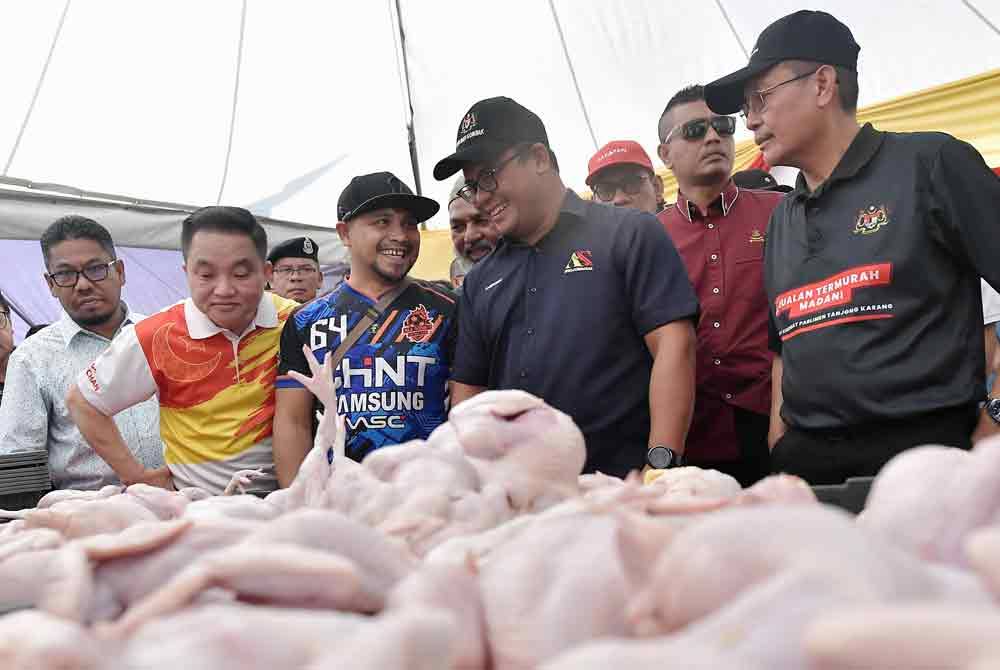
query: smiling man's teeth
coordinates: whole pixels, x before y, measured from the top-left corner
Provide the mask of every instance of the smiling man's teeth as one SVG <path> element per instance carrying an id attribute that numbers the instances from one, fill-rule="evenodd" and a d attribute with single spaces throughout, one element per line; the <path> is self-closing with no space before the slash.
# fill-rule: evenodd
<path id="1" fill-rule="evenodd" d="M 506 204 L 503 204 L 491 210 L 489 215 L 492 217 L 496 217 L 505 210 L 507 206 Z"/>
<path id="2" fill-rule="evenodd" d="M 401 257 L 405 256 L 405 251 L 397 249 L 385 249 L 380 252 L 381 254 L 396 257 Z"/>

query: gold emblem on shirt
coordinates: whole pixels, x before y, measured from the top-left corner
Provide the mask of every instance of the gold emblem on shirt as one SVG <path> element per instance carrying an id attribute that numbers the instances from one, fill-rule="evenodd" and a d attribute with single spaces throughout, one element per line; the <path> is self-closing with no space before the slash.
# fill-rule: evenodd
<path id="1" fill-rule="evenodd" d="M 759 229 L 754 229 L 751 234 L 749 238 L 749 243 L 765 243 L 765 237 Z"/>
<path id="2" fill-rule="evenodd" d="M 867 235 L 877 232 L 882 226 L 887 225 L 889 221 L 887 206 L 883 204 L 879 206 L 870 205 L 866 208 L 859 211 L 857 216 L 854 234 L 860 234 Z"/>

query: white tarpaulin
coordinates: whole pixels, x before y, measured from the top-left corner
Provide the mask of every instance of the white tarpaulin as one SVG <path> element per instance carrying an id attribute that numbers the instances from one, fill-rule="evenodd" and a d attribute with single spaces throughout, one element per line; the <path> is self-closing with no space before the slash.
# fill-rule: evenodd
<path id="1" fill-rule="evenodd" d="M 372 0 L 365 2 L 330 0 L 36 0 L 0 4 L 0 58 L 4 64 L 4 104 L 0 106 L 0 154 L 7 183 L 62 184 L 86 191 L 196 206 L 219 203 L 248 206 L 261 215 L 333 229 L 337 196 L 353 175 L 388 169 L 416 188 L 408 131 L 411 121 L 422 192 L 443 201 L 449 186 L 432 180 L 433 164 L 453 150 L 457 125 L 470 104 L 483 97 L 507 94 L 538 113 L 545 122 L 567 185 L 581 189 L 588 159 L 597 146 L 613 139 L 638 139 L 654 157 L 657 119 L 670 95 L 689 83 L 702 83 L 744 65 L 758 33 L 775 19 L 803 6 L 789 0 L 698 0 L 683 2 L 656 0 Z M 1000 4 L 989 0 L 841 0 L 810 3 L 810 8 L 829 10 L 851 27 L 860 46 L 861 106 L 1000 67 Z M 0 211 L 0 238 L 38 238 L 35 223 L 14 234 L 9 212 Z M 438 214 L 431 227 L 445 226 L 445 217 Z"/>

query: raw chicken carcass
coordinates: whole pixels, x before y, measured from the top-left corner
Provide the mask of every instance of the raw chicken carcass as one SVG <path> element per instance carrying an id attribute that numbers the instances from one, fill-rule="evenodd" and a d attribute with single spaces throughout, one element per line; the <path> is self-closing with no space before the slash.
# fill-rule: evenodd
<path id="1" fill-rule="evenodd" d="M 306 609 L 295 609 L 233 603 L 189 607 L 173 615 L 151 621 L 130 638 L 115 670 L 272 670 L 277 668 L 299 670 L 345 640 L 368 621 L 365 617 L 354 614 Z"/>
<path id="2" fill-rule="evenodd" d="M 997 521 L 1000 510 L 1000 436 L 979 442 L 970 453 L 956 448 L 928 446 L 904 451 L 886 464 L 874 481 L 864 510 L 858 518 L 859 522 L 923 558 L 959 565 L 965 565 L 963 542 L 974 531 Z"/>
<path id="3" fill-rule="evenodd" d="M 128 610 L 118 622 L 101 626 L 102 633 L 110 637 L 126 637 L 151 620 L 182 610 L 209 588 L 223 588 L 248 601 L 281 605 L 352 611 L 363 613 L 378 612 L 385 602 L 380 594 L 365 589 L 362 575 L 352 562 L 341 557 L 292 545 L 274 543 L 262 551 L 258 546 L 242 544 L 215 552 L 198 560 L 157 591 Z"/>
<path id="4" fill-rule="evenodd" d="M 725 606 L 734 596 L 786 569 L 810 565 L 875 590 L 884 601 L 933 598 L 981 604 L 989 598 L 975 577 L 945 566 L 926 564 L 859 526 L 848 515 L 822 505 L 770 505 L 723 509 L 680 531 L 659 559 L 647 586 L 629 605 L 629 619 L 636 633 L 646 636 L 673 632 Z"/>
<path id="5" fill-rule="evenodd" d="M 454 670 L 481 670 L 488 667 L 489 652 L 486 638 L 485 619 L 479 585 L 475 567 L 470 559 L 465 565 L 431 564 L 425 565 L 397 585 L 390 595 L 385 609 L 386 614 L 424 609 L 438 610 L 451 613 L 453 618 L 454 659 L 450 667 Z"/>
<path id="6" fill-rule="evenodd" d="M 453 668 L 453 652 L 455 633 L 455 623 L 453 617 L 442 611 L 413 608 L 376 617 L 356 629 L 355 633 L 341 642 L 329 645 L 331 650 L 308 665 L 304 670 L 340 670 L 347 667 L 353 670 L 449 670 Z"/>
<path id="7" fill-rule="evenodd" d="M 804 634 L 803 645 L 810 660 L 810 670 L 855 670 L 859 668 L 932 668 L 936 670 L 962 670 L 976 663 L 1000 654 L 1000 612 L 994 607 L 974 607 L 950 604 L 922 602 L 913 604 L 867 608 L 849 608 L 831 611 L 810 625 Z"/>
<path id="8" fill-rule="evenodd" d="M 116 656 L 114 647 L 98 639 L 78 623 L 36 610 L 27 610 L 0 617 L 0 666 L 5 670 L 111 670 L 112 666 L 107 660 Z"/>
<path id="9" fill-rule="evenodd" d="M 480 584 L 494 668 L 500 670 L 531 668 L 567 649 L 600 636 L 624 635 L 626 631 L 624 612 L 627 585 L 618 549 L 617 532 L 619 521 L 615 516 L 578 513 L 539 518 L 492 551 L 480 567 Z"/>
<path id="10" fill-rule="evenodd" d="M 979 530 L 971 536 L 966 543 L 966 552 L 971 565 L 991 589 L 998 599 L 1000 599 L 1000 526 Z"/>

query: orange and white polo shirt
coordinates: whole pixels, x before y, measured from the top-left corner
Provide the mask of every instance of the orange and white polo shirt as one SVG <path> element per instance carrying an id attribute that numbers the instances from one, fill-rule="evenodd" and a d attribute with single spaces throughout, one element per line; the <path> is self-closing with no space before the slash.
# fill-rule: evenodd
<path id="1" fill-rule="evenodd" d="M 216 326 L 189 298 L 126 328 L 78 379 L 78 386 L 85 399 L 109 417 L 156 394 L 160 405 L 160 428 L 165 460 L 178 487 L 195 486 L 220 494 L 237 470 L 262 468 L 271 476 L 254 482 L 265 490 L 278 486 L 273 472 L 272 423 L 275 410 L 275 384 L 282 327 L 298 303 L 265 291 L 261 299 L 254 322 L 239 336 Z"/>

